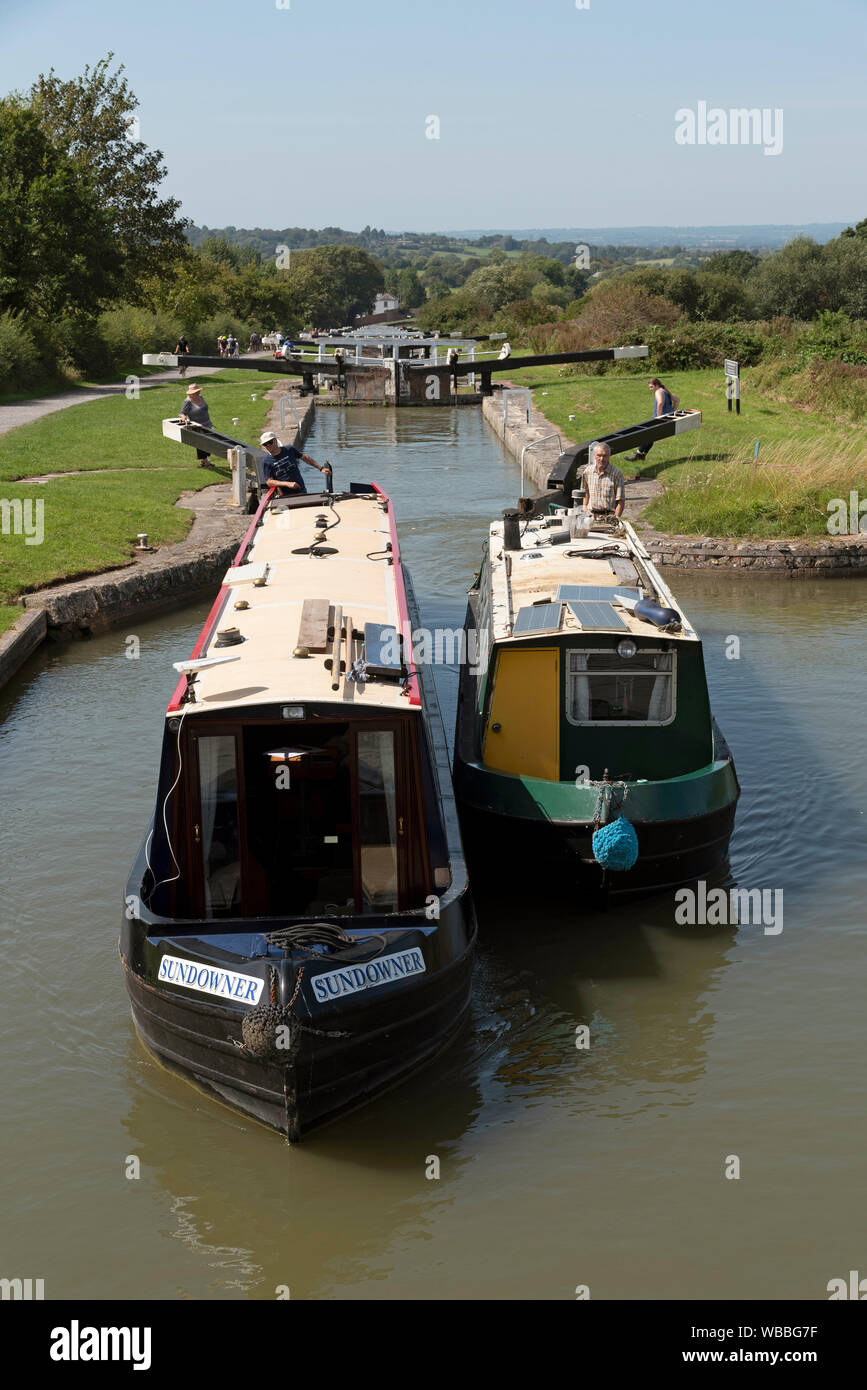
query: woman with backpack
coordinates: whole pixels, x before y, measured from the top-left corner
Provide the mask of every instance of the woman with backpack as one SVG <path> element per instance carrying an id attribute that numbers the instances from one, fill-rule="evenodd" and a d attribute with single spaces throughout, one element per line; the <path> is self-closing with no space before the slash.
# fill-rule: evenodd
<path id="1" fill-rule="evenodd" d="M 671 393 L 658 378 L 654 377 L 648 383 L 649 387 L 654 393 L 654 418 L 673 413 L 679 405 L 679 398 Z M 653 445 L 650 443 L 637 449 L 626 457 L 628 461 L 640 461 L 645 459 Z"/>

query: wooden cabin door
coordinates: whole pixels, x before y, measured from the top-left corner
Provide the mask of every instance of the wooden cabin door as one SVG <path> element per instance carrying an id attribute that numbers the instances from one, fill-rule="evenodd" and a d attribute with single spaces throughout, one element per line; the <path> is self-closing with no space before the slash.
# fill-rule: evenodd
<path id="1" fill-rule="evenodd" d="M 560 700 L 559 650 L 554 648 L 520 647 L 510 646 L 501 649 L 498 655 L 489 715 L 485 733 L 483 757 L 487 766 L 506 773 L 549 780 L 559 780 Z"/>

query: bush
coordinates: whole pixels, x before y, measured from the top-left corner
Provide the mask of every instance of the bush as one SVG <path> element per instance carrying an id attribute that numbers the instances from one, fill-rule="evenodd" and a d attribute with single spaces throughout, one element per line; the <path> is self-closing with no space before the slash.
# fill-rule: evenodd
<path id="1" fill-rule="evenodd" d="M 56 359 L 50 363 L 43 362 L 39 348 L 32 332 L 22 317 L 11 312 L 0 313 L 0 393 L 15 393 L 39 388 L 52 370 L 56 371 Z"/>
<path id="2" fill-rule="evenodd" d="M 702 323 L 684 321 L 671 328 L 653 326 L 646 331 L 645 339 L 650 350 L 649 367 L 658 372 L 706 368 L 716 366 L 722 368 L 724 358 L 731 357 L 747 366 L 756 364 L 761 360 L 765 345 L 764 340 L 753 324 L 708 322 Z"/>
<path id="3" fill-rule="evenodd" d="M 851 320 L 846 313 L 825 310 L 820 313 L 814 323 L 804 328 L 797 340 L 797 356 L 800 364 L 806 365 L 818 359 L 853 364 L 867 364 L 867 322 L 860 320 Z"/>

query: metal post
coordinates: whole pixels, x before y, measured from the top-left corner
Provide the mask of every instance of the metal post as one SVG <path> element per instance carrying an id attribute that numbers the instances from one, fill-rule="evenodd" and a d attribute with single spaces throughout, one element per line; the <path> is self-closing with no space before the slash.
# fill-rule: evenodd
<path id="1" fill-rule="evenodd" d="M 475 344 L 474 344 L 468 348 L 469 361 L 474 362 L 475 360 Z M 468 376 L 468 383 L 471 388 L 475 390 L 475 373 L 470 373 Z"/>
<path id="2" fill-rule="evenodd" d="M 246 507 L 246 473 L 248 454 L 246 450 L 235 448 L 228 451 L 227 457 L 231 471 L 231 479 L 232 499 L 235 504 L 242 507 Z"/>
<path id="3" fill-rule="evenodd" d="M 504 387 L 501 391 L 503 403 L 503 423 L 504 429 L 507 422 L 507 414 L 509 401 L 512 394 L 521 394 L 524 399 L 526 423 L 529 425 L 531 404 L 531 393 L 530 388 L 511 387 L 513 388 Z"/>
<path id="4" fill-rule="evenodd" d="M 299 431 L 301 430 L 301 421 L 294 403 L 288 395 L 285 394 L 280 397 L 280 418 L 281 432 L 285 430 L 285 408 L 287 399 L 297 422 Z"/>
<path id="5" fill-rule="evenodd" d="M 540 444 L 553 438 L 557 438 L 560 451 L 562 455 L 562 445 L 561 438 L 557 432 L 553 432 L 534 441 L 524 446 L 521 455 L 521 497 L 524 493 L 524 457 L 527 451 Z"/>
<path id="6" fill-rule="evenodd" d="M 740 416 L 740 380 L 739 376 L 735 380 L 735 392 L 736 414 Z"/>

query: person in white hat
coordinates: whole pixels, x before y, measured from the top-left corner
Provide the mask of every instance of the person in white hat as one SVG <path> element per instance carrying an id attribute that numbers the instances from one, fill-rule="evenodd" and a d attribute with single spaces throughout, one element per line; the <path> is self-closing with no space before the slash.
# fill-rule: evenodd
<path id="1" fill-rule="evenodd" d="M 180 412 L 179 419 L 181 424 L 189 423 L 213 430 L 208 408 L 198 384 L 192 382 L 187 388 L 187 395 Z M 210 467 L 210 454 L 206 451 L 197 448 L 197 457 L 202 467 Z"/>
<path id="2" fill-rule="evenodd" d="M 306 494 L 307 490 L 299 466 L 302 461 L 316 468 L 322 473 L 326 475 L 328 492 L 332 491 L 332 471 L 330 462 L 320 466 L 316 460 L 291 446 L 282 444 L 273 431 L 265 431 L 260 438 L 260 443 L 269 456 L 265 461 L 264 468 L 265 477 L 275 488 L 279 495 L 297 495 Z"/>

